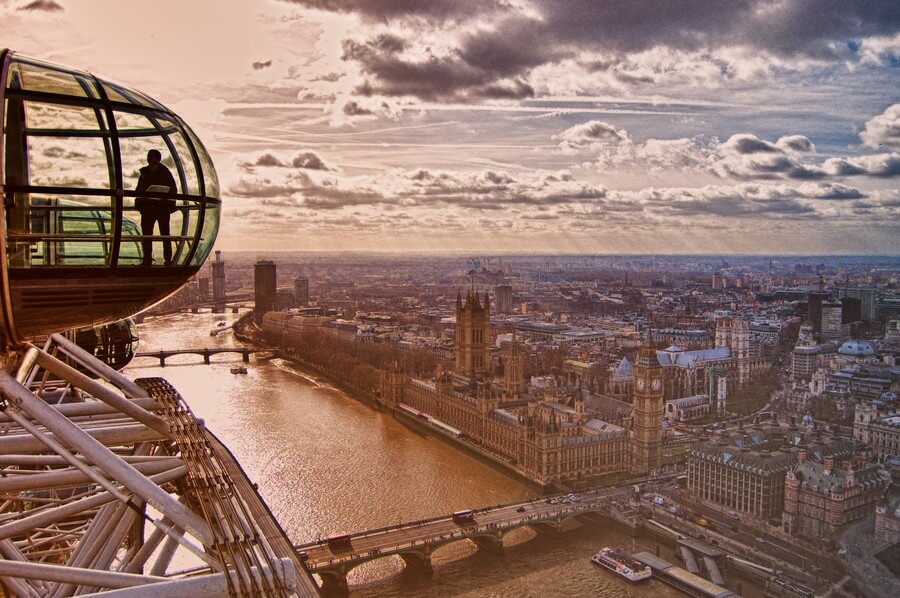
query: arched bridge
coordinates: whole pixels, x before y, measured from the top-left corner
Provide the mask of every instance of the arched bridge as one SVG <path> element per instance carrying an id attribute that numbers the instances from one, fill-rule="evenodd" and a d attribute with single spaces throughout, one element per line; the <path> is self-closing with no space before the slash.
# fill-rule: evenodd
<path id="1" fill-rule="evenodd" d="M 188 354 L 195 354 L 203 357 L 204 364 L 211 364 L 211 356 L 221 354 L 232 353 L 241 355 L 243 363 L 249 363 L 250 354 L 267 352 L 261 349 L 241 348 L 191 348 L 189 349 L 167 350 L 144 352 L 137 352 L 134 357 L 136 358 L 147 357 L 158 359 L 161 366 L 165 366 L 166 359 L 177 355 Z"/>
<path id="2" fill-rule="evenodd" d="M 347 593 L 347 573 L 364 562 L 399 554 L 407 566 L 426 571 L 431 571 L 431 554 L 441 546 L 461 540 L 473 541 L 481 549 L 501 551 L 504 534 L 521 527 L 531 527 L 539 533 L 553 534 L 559 531 L 564 521 L 573 518 L 582 518 L 591 514 L 606 514 L 610 505 L 628 496 L 628 490 L 620 487 L 575 494 L 574 498 L 556 497 L 475 510 L 471 521 L 457 523 L 452 516 L 444 516 L 350 534 L 338 543 L 336 537 L 295 547 L 311 573 L 318 573 L 322 579 L 324 593 Z"/>

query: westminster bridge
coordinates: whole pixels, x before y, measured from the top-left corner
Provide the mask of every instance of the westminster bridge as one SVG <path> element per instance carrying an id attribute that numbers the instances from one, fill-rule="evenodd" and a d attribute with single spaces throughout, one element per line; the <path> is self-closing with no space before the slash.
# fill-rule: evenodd
<path id="1" fill-rule="evenodd" d="M 408 567 L 428 572 L 432 569 L 431 556 L 438 548 L 457 541 L 472 541 L 480 550 L 501 551 L 503 547 L 503 537 L 510 531 L 527 526 L 542 534 L 554 534 L 560 531 L 564 522 L 573 518 L 588 520 L 593 515 L 602 515 L 620 519 L 621 515 L 610 506 L 623 503 L 632 491 L 632 486 L 601 489 L 587 492 L 473 510 L 469 521 L 455 521 L 453 515 L 448 515 L 369 530 L 295 546 L 308 571 L 319 575 L 322 580 L 322 590 L 327 594 L 344 594 L 348 593 L 347 574 L 354 568 L 366 562 L 398 554 Z"/>

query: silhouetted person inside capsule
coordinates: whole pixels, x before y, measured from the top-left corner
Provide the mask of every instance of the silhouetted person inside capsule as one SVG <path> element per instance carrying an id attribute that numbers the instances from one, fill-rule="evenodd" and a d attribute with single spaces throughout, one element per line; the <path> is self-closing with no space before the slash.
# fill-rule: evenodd
<path id="1" fill-rule="evenodd" d="M 134 204 L 141 216 L 141 235 L 146 236 L 152 236 L 156 223 L 158 223 L 160 235 L 168 238 L 170 234 L 170 214 L 176 210 L 176 202 L 172 199 L 153 198 L 137 196 Z M 136 190 L 160 193 L 176 192 L 176 182 L 170 170 L 161 163 L 161 153 L 155 149 L 150 149 L 147 155 L 147 165 L 140 168 L 140 175 Z M 152 241 L 145 238 L 142 242 L 143 252 L 143 260 L 142 265 L 149 267 L 152 263 Z M 170 239 L 165 239 L 163 243 L 163 254 L 166 266 L 170 266 L 172 261 L 172 247 Z"/>

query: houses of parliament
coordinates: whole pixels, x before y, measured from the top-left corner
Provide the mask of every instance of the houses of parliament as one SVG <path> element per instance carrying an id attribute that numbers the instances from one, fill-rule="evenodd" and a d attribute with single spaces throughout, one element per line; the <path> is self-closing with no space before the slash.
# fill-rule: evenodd
<path id="1" fill-rule="evenodd" d="M 386 408 L 411 408 L 454 428 L 462 435 L 524 476 L 540 484 L 569 483 L 616 473 L 649 474 L 662 465 L 662 426 L 664 403 L 664 369 L 653 346 L 640 348 L 634 368 L 631 416 L 613 423 L 589 416 L 584 405 L 591 395 L 586 390 L 576 389 L 573 396 L 547 388 L 542 395 L 532 394 L 524 378 L 524 353 L 515 338 L 503 348 L 495 371 L 491 371 L 490 346 L 490 299 L 470 290 L 465 297 L 457 296 L 455 371 L 438 371 L 433 380 L 411 379 L 395 368 L 385 371 L 382 377 L 381 400 Z"/>

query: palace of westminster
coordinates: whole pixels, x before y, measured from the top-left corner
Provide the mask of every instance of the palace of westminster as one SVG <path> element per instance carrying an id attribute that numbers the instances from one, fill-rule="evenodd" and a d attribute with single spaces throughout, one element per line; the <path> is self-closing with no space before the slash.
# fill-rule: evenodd
<path id="1" fill-rule="evenodd" d="M 410 378 L 396 368 L 386 370 L 382 377 L 381 400 L 386 408 L 411 408 L 458 430 L 463 436 L 533 481 L 543 484 L 577 481 L 615 473 L 651 474 L 663 465 L 663 421 L 665 400 L 674 385 L 685 386 L 683 370 L 667 360 L 668 355 L 645 341 L 629 371 L 626 402 L 599 395 L 582 388 L 545 387 L 542 394 L 532 394 L 524 379 L 524 353 L 515 338 L 504 346 L 495 368 L 491 368 L 490 341 L 490 301 L 486 292 L 483 297 L 470 290 L 465 298 L 457 297 L 455 371 L 438 371 L 433 381 Z M 740 384 L 748 374 L 744 360 L 731 355 L 745 356 L 746 337 L 736 325 L 732 334 L 730 321 L 716 335 L 727 343 L 718 365 Z M 704 375 L 693 381 L 698 390 L 709 378 Z M 609 409 L 610 402 L 628 409 Z"/>

